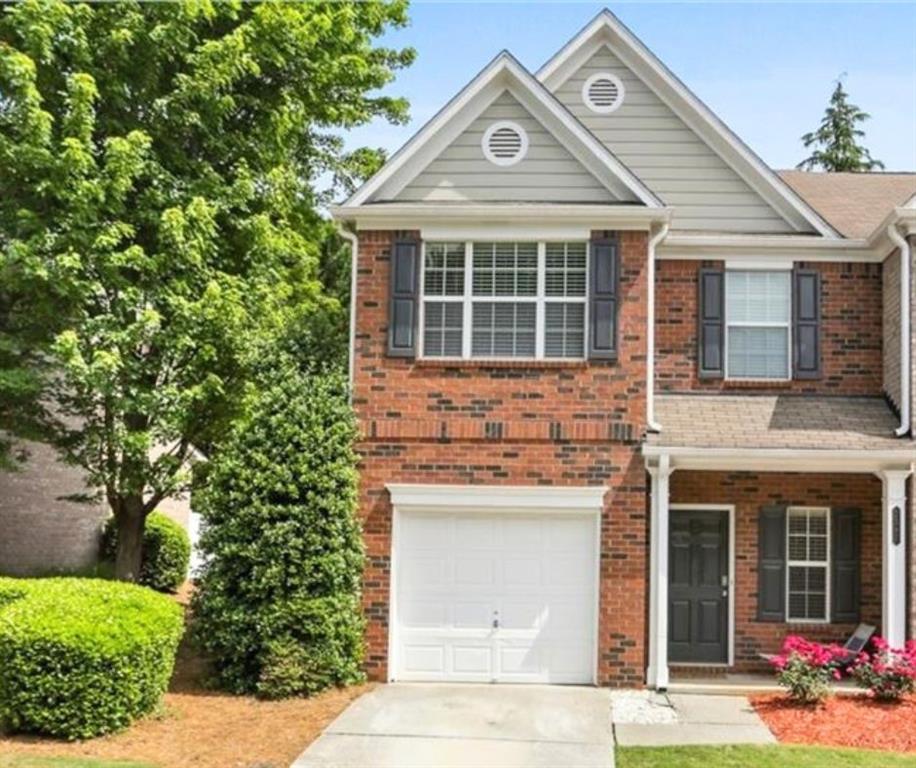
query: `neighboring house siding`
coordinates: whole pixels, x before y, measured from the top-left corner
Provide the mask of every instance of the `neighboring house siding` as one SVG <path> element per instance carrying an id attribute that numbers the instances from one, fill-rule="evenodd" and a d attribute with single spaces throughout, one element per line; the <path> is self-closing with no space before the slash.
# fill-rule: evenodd
<path id="1" fill-rule="evenodd" d="M 901 390 L 900 363 L 901 359 L 900 330 L 901 315 L 900 310 L 900 258 L 899 251 L 895 251 L 883 263 L 883 388 L 885 393 L 899 410 L 901 403 Z"/>
<path id="2" fill-rule="evenodd" d="M 101 528 L 110 513 L 106 502 L 82 503 L 67 500 L 60 497 L 92 492 L 85 483 L 83 471 L 61 461 L 53 448 L 39 443 L 27 442 L 16 445 L 28 451 L 28 460 L 13 472 L 0 471 L 0 575 L 39 575 L 55 573 L 76 573 L 91 570 L 98 562 Z M 193 532 L 195 522 L 191 518 L 189 498 L 183 497 L 164 500 L 157 509 Z"/>
<path id="3" fill-rule="evenodd" d="M 819 379 L 760 384 L 760 388 L 770 391 L 848 395 L 880 395 L 883 390 L 882 334 L 884 327 L 881 265 L 862 263 L 812 263 L 804 263 L 805 268 L 817 270 L 821 276 L 821 353 L 822 375 Z M 697 334 L 698 272 L 705 265 L 724 267 L 723 262 L 705 262 L 685 260 L 663 260 L 658 262 L 656 286 L 656 384 L 660 391 L 676 392 L 695 391 L 747 390 L 752 385 L 718 379 L 699 379 L 697 373 Z"/>
<path id="4" fill-rule="evenodd" d="M 95 565 L 98 555 L 101 526 L 108 513 L 105 505 L 80 503 L 62 500 L 61 496 L 88 492 L 81 470 L 58 461 L 55 451 L 46 444 L 25 443 L 30 459 L 16 472 L 0 472 L 0 574 L 15 575 L 35 575 L 86 570 Z"/>
<path id="5" fill-rule="evenodd" d="M 767 667 L 757 653 L 777 653 L 786 635 L 797 634 L 823 642 L 842 642 L 855 628 L 854 624 L 812 624 L 764 622 L 757 621 L 757 563 L 758 513 L 762 507 L 774 504 L 860 509 L 862 530 L 860 585 L 861 589 L 860 620 L 881 628 L 881 481 L 874 476 L 855 474 L 799 474 L 704 472 L 677 470 L 671 477 L 671 502 L 678 504 L 715 504 L 734 505 L 736 509 L 735 598 L 735 670 L 740 671 L 761 671 Z"/>
<path id="6" fill-rule="evenodd" d="M 710 230 L 732 232 L 793 232 L 794 228 L 778 214 L 644 83 L 607 48 L 603 47 L 555 91 L 557 97 L 579 120 L 668 205 L 677 207 L 671 224 L 674 230 Z M 618 76 L 625 87 L 625 97 L 620 107 L 610 114 L 597 114 L 584 104 L 581 93 L 584 82 L 597 72 L 609 72 Z"/>
<path id="7" fill-rule="evenodd" d="M 364 582 L 364 605 L 368 618 L 366 667 L 372 679 L 387 679 L 387 665 L 392 508 L 385 483 L 608 486 L 602 520 L 600 583 L 598 679 L 601 684 L 638 685 L 644 681 L 647 547 L 646 530 L 647 478 L 639 444 L 645 425 L 646 233 L 621 233 L 620 362 L 544 363 L 417 361 L 387 356 L 388 286 L 393 231 L 361 231 L 357 284 L 354 402 L 362 432 L 360 505 L 368 556 Z"/>
<path id="8" fill-rule="evenodd" d="M 394 198 L 400 201 L 531 201 L 607 203 L 616 201 L 614 196 L 550 133 L 507 90 L 482 112 L 480 116 Z M 511 119 L 528 133 L 529 147 L 526 157 L 514 165 L 502 167 L 492 164 L 483 154 L 481 143 L 485 132 L 492 122 Z"/>

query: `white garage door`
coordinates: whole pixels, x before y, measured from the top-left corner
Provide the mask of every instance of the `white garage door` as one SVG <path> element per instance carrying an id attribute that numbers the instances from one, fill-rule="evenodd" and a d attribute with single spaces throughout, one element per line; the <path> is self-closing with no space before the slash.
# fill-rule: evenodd
<path id="1" fill-rule="evenodd" d="M 492 514 L 411 512 L 400 515 L 396 535 L 396 603 L 392 642 L 394 678 L 400 680 L 541 683 L 592 683 L 594 677 L 596 600 L 596 520 L 595 515 L 499 513 Z"/>

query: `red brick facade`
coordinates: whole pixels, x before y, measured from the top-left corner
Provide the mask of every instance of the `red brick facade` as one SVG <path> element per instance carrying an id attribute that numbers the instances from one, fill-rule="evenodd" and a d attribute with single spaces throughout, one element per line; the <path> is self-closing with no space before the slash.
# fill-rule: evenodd
<path id="1" fill-rule="evenodd" d="M 392 509 L 386 483 L 529 485 L 607 485 L 601 541 L 598 681 L 610 685 L 643 685 L 646 663 L 648 580 L 648 483 L 640 444 L 645 430 L 646 233 L 621 232 L 620 352 L 618 361 L 569 363 L 441 362 L 387 356 L 389 270 L 394 231 L 360 232 L 354 377 L 354 401 L 361 427 L 361 508 L 368 554 L 364 603 L 369 620 L 367 670 L 373 679 L 387 678 Z M 756 621 L 757 512 L 765 503 L 857 507 L 863 511 L 862 572 L 862 620 L 881 626 L 880 480 L 871 476 L 690 472 L 679 470 L 672 475 L 671 502 L 736 505 L 736 668 L 759 669 L 758 652 L 775 652 L 786 633 L 797 632 L 825 640 L 840 640 L 852 630 L 848 625 L 799 625 Z M 873 395 L 881 392 L 882 278 L 880 264 L 811 264 L 822 273 L 823 379 L 780 385 L 790 391 Z M 697 261 L 663 261 L 658 264 L 657 379 L 660 391 L 721 390 L 728 384 L 696 379 Z"/>
<path id="2" fill-rule="evenodd" d="M 822 377 L 817 380 L 787 382 L 761 385 L 767 391 L 779 391 L 844 395 L 881 395 L 883 390 L 882 329 L 882 270 L 880 264 L 856 263 L 812 263 L 804 263 L 805 268 L 818 270 L 821 276 L 821 309 Z M 702 266 L 724 266 L 723 262 L 707 262 L 683 260 L 662 260 L 657 262 L 656 295 L 656 384 L 659 391 L 720 391 L 732 389 L 749 390 L 748 383 L 698 379 L 697 372 L 697 333 L 698 273 Z"/>
<path id="3" fill-rule="evenodd" d="M 855 627 L 848 624 L 792 624 L 757 621 L 757 564 L 758 512 L 764 505 L 779 504 L 805 506 L 850 507 L 860 509 L 862 514 L 861 571 L 861 621 L 881 627 L 881 481 L 875 476 L 852 474 L 788 474 L 705 472 L 677 470 L 671 477 L 671 502 L 677 504 L 713 504 L 734 505 L 736 522 L 735 539 L 735 668 L 741 670 L 758 670 L 765 667 L 757 653 L 775 653 L 787 634 L 799 634 L 825 642 L 844 641 Z"/>
<path id="4" fill-rule="evenodd" d="M 647 555 L 646 522 L 647 484 L 640 444 L 645 424 L 645 359 L 647 235 L 640 232 L 621 232 L 620 348 L 618 361 L 574 364 L 439 363 L 387 357 L 386 350 L 390 253 L 394 231 L 360 232 L 357 298 L 354 400 L 364 437 L 361 446 L 361 503 L 369 563 L 365 579 L 365 606 L 369 620 L 367 669 L 372 678 L 385 679 L 387 668 L 391 509 L 386 482 L 409 482 L 452 484 L 565 485 L 608 485 L 602 524 L 598 682 L 635 686 L 644 683 Z"/>

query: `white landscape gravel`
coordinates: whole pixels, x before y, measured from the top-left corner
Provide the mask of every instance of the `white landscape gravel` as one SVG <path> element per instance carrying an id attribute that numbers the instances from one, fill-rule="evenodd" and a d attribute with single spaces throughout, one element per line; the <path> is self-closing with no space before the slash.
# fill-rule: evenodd
<path id="1" fill-rule="evenodd" d="M 678 716 L 674 707 L 665 694 L 661 694 L 654 691 L 636 691 L 622 690 L 611 692 L 611 710 L 612 722 L 616 725 L 666 725 L 678 723 Z"/>

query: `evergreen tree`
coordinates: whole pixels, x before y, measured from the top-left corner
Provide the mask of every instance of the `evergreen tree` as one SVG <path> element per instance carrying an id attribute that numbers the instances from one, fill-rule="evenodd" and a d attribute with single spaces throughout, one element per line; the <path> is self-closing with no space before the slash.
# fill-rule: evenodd
<path id="1" fill-rule="evenodd" d="M 834 172 L 865 172 L 884 169 L 883 163 L 872 158 L 868 149 L 857 143 L 864 135 L 864 131 L 857 126 L 870 118 L 870 115 L 848 101 L 848 95 L 843 87 L 842 80 L 838 80 L 818 130 L 803 135 L 802 140 L 806 148 L 815 147 L 810 156 L 798 164 L 797 168 L 805 170 L 813 170 L 817 169 Z"/>

